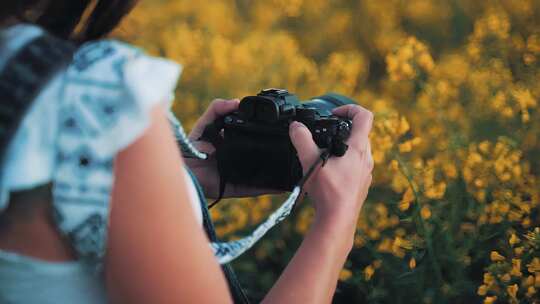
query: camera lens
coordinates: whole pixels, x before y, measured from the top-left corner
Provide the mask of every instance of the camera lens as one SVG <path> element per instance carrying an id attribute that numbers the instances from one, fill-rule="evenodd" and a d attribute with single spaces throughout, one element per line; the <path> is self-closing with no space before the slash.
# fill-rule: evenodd
<path id="1" fill-rule="evenodd" d="M 308 107 L 317 109 L 317 110 L 321 116 L 330 116 L 333 109 L 340 106 L 348 104 L 357 104 L 354 100 L 342 95 L 333 93 L 329 93 L 327 94 L 313 98 L 309 101 L 304 103 L 304 107 Z"/>

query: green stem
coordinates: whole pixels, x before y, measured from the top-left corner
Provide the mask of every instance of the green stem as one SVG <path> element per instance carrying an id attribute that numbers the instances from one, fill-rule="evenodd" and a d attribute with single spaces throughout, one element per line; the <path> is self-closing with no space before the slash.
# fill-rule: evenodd
<path id="1" fill-rule="evenodd" d="M 414 213 L 414 219 L 417 226 L 424 236 L 425 237 L 428 255 L 430 259 L 431 264 L 434 270 L 437 281 L 441 287 L 443 280 L 441 269 L 439 264 L 436 258 L 432 239 L 431 230 L 427 227 L 425 222 L 421 216 L 421 210 L 419 202 L 419 191 L 417 187 L 411 177 L 409 173 L 407 168 L 399 155 L 396 153 L 393 155 L 398 162 L 400 171 L 407 180 L 413 192 L 414 198 L 415 208 Z"/>

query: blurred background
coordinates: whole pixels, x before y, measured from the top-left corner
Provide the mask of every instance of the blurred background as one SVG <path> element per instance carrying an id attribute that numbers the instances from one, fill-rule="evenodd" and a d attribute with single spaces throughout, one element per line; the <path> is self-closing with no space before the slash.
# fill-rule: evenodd
<path id="1" fill-rule="evenodd" d="M 287 88 L 304 99 L 330 91 L 350 96 L 375 113 L 376 119 L 371 138 L 376 165 L 373 186 L 362 212 L 354 247 L 342 272 L 334 303 L 540 303 L 540 185 L 540 114 L 537 106 L 540 93 L 540 0 L 469 1 L 463 0 L 334 0 L 269 0 L 263 1 L 235 0 L 192 1 L 186 0 L 143 1 L 115 35 L 139 46 L 152 54 L 167 57 L 183 64 L 184 70 L 177 92 L 174 110 L 188 130 L 215 97 L 231 98 L 254 94 L 267 87 Z M 313 211 L 306 201 L 289 218 L 233 264 L 250 298 L 256 303 L 264 296 L 293 254 L 309 226 Z M 234 239 L 245 235 L 282 201 L 283 197 L 265 197 L 226 201 L 211 211 L 222 239 Z"/>

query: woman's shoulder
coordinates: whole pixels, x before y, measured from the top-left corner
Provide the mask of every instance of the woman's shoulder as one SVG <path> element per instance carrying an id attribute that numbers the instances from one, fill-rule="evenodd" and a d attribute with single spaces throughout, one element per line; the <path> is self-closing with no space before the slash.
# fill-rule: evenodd
<path id="1" fill-rule="evenodd" d="M 73 167 L 63 155 L 72 155 L 78 151 L 88 152 L 100 159 L 113 159 L 116 153 L 127 146 L 139 137 L 150 124 L 150 110 L 158 104 L 170 103 L 181 71 L 181 66 L 169 60 L 148 55 L 142 50 L 127 43 L 109 39 L 85 43 L 77 50 L 70 65 L 42 88 L 22 120 L 14 137 L 7 148 L 7 153 L 0 178 L 0 213 L 6 205 L 11 191 L 28 189 L 51 180 L 57 168 L 62 164 L 71 168 L 76 168 L 76 161 Z M 9 42 L 6 47 L 0 47 L 0 52 L 9 49 L 10 56 L 27 42 L 43 34 L 43 30 L 33 25 L 22 24 L 0 30 L 0 36 Z M 8 60 L 3 55 L 0 59 L 0 71 L 2 63 Z M 79 172 L 74 169 L 70 169 L 65 172 Z"/>
<path id="2" fill-rule="evenodd" d="M 92 263 L 101 261 L 105 253 L 110 194 L 114 175 L 112 163 L 118 153 L 140 138 L 151 124 L 151 113 L 153 108 L 164 103 L 169 107 L 181 70 L 180 65 L 164 59 L 147 55 L 141 50 L 128 44 L 114 40 L 102 40 L 83 44 L 76 53 L 64 76 L 62 101 L 59 107 L 59 128 L 56 146 L 59 155 L 54 180 L 56 186 L 53 195 L 58 216 L 57 223 L 61 232 L 73 239 L 72 244 L 82 259 L 88 259 Z"/>
<path id="3" fill-rule="evenodd" d="M 69 67 L 68 72 L 72 74 L 93 74 L 104 80 L 108 78 L 117 80 L 122 79 L 125 73 L 126 64 L 143 59 L 158 60 L 158 58 L 147 55 L 140 49 L 130 44 L 116 40 L 110 39 L 104 39 L 102 40 L 92 41 L 81 45 L 74 55 L 73 60 Z M 173 61 L 168 63 L 174 65 Z"/>
<path id="4" fill-rule="evenodd" d="M 67 71 L 66 76 L 67 81 L 85 86 L 91 89 L 97 87 L 122 89 L 138 104 L 146 105 L 158 101 L 170 100 L 182 71 L 182 65 L 167 59 L 153 56 L 146 53 L 141 49 L 128 43 L 112 39 L 105 39 L 89 42 L 82 45 L 75 54 L 72 62 Z"/>
<path id="5" fill-rule="evenodd" d="M 84 139 L 87 145 L 93 146 L 94 150 L 105 155 L 112 155 L 132 142 L 149 125 L 149 113 L 153 107 L 160 103 L 170 107 L 181 71 L 181 66 L 169 60 L 148 55 L 140 49 L 127 43 L 109 39 L 86 43 L 81 46 L 75 54 L 72 62 L 66 70 L 63 81 L 63 92 L 60 110 L 65 113 L 64 117 L 70 122 L 76 122 L 78 129 L 73 128 L 73 124 L 64 124 L 72 130 L 61 130 L 73 134 L 78 140 Z"/>

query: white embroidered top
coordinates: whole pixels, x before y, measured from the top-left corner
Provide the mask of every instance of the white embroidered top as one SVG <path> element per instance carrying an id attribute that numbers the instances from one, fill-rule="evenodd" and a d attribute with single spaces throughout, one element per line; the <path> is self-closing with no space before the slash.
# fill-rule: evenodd
<path id="1" fill-rule="evenodd" d="M 148 56 L 138 49 L 126 44 L 111 40 L 104 40 L 83 45 L 77 52 L 72 63 L 67 70 L 56 77 L 40 93 L 22 122 L 8 150 L 0 175 L 0 213 L 6 208 L 9 201 L 10 192 L 28 189 L 52 182 L 55 216 L 59 228 L 69 236 L 80 256 L 91 263 L 99 263 L 105 253 L 106 233 L 110 195 L 113 179 L 113 161 L 116 154 L 141 136 L 150 123 L 150 110 L 160 102 L 167 101 L 170 105 L 176 84 L 181 72 L 181 66 L 168 60 Z M 17 287 L 21 282 L 16 277 L 25 278 L 28 284 L 39 286 L 38 278 L 46 281 L 65 280 L 64 285 L 94 282 L 85 286 L 91 289 L 98 285 L 83 270 L 84 266 L 74 263 L 61 264 L 48 263 L 6 252 L 0 251 L 0 302 L 27 303 L 33 302 L 27 297 L 25 301 L 9 298 L 9 294 L 19 298 Z M 38 27 L 27 25 L 18 25 L 0 33 L 12 43 L 0 51 L 0 69 L 10 55 L 42 32 Z M 202 217 L 195 187 L 190 183 L 191 202 L 201 223 Z"/>

